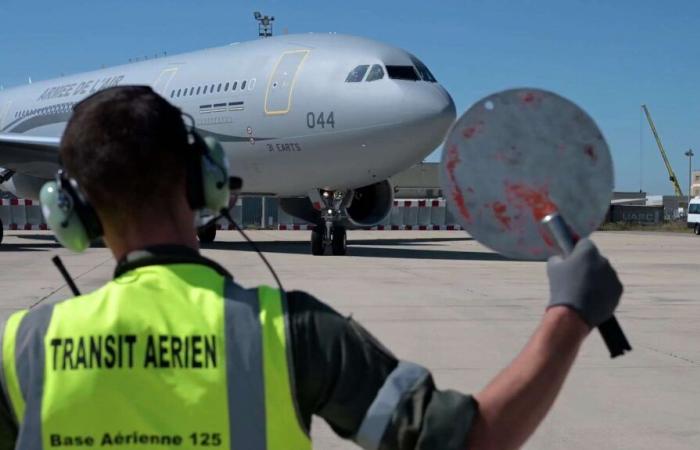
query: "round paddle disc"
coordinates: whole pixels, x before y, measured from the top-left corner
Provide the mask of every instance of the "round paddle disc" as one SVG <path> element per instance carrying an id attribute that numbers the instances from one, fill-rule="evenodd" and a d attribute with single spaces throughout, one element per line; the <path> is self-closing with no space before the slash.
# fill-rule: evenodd
<path id="1" fill-rule="evenodd" d="M 553 239 L 540 221 L 550 213 L 559 212 L 576 236 L 585 237 L 597 229 L 608 211 L 613 189 L 613 174 L 612 161 L 607 143 L 593 120 L 574 103 L 553 93 L 535 89 L 513 89 L 490 95 L 474 104 L 453 126 L 444 145 L 441 164 L 441 184 L 450 209 L 464 228 L 479 242 L 508 257 L 531 260 L 543 260 L 559 252 Z"/>

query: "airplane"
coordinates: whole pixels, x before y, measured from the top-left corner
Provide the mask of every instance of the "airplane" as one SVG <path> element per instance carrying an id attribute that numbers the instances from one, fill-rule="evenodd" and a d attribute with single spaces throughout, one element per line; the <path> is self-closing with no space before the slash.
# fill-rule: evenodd
<path id="1" fill-rule="evenodd" d="M 393 203 L 393 189 L 387 178 L 419 162 L 440 145 L 456 116 L 453 98 L 419 59 L 403 49 L 365 38 L 346 35 L 310 33 L 278 36 L 127 64 L 0 91 L 0 187 L 22 198 L 37 199 L 42 184 L 53 177 L 58 167 L 57 149 L 74 104 L 98 90 L 117 85 L 148 85 L 195 120 L 197 132 L 220 140 L 229 160 L 231 173 L 245 181 L 241 195 L 267 195 L 280 197 L 280 207 L 289 214 L 317 225 L 311 232 L 311 253 L 344 255 L 347 249 L 346 228 L 351 227 L 370 227 L 382 221 L 389 214 Z M 217 230 L 213 224 L 198 231 L 200 242 L 213 242 Z"/>

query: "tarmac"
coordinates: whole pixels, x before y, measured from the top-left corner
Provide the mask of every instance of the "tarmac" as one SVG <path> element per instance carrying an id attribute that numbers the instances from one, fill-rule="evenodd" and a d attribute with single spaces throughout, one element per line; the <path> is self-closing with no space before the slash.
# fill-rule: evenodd
<path id="1" fill-rule="evenodd" d="M 439 387 L 476 393 L 516 355 L 538 323 L 547 302 L 548 290 L 544 263 L 514 261 L 503 258 L 469 238 L 464 232 L 349 231 L 349 256 L 310 256 L 307 232 L 279 231 L 249 232 L 271 261 L 287 290 L 304 289 L 345 314 L 352 314 L 402 359 L 414 361 L 430 368 Z M 700 441 L 700 238 L 694 235 L 632 232 L 601 232 L 593 238 L 618 271 L 626 289 L 617 316 L 635 350 L 612 361 L 597 331 L 590 335 L 556 404 L 525 449 L 699 449 Z M 70 292 L 49 258 L 58 253 L 83 292 L 92 290 L 111 278 L 114 262 L 107 248 L 94 248 L 79 256 L 59 247 L 48 232 L 7 231 L 0 249 L 0 319 L 20 308 L 70 296 Z M 227 267 L 241 285 L 274 284 L 266 267 L 235 232 L 219 232 L 216 243 L 206 246 L 202 253 Z M 314 419 L 312 435 L 317 449 L 355 449 L 352 443 L 337 438 L 322 420 Z"/>

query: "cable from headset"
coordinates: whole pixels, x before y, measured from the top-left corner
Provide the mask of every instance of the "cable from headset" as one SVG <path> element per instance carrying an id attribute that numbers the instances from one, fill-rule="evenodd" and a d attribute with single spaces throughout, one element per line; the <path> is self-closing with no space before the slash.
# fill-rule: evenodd
<path id="1" fill-rule="evenodd" d="M 284 289 L 280 280 L 278 276 L 273 268 L 267 259 L 257 246 L 240 227 L 235 220 L 231 217 L 230 212 L 228 209 L 225 208 L 221 210 L 221 215 L 229 221 L 234 227 L 244 238 L 248 242 L 265 264 L 273 276 L 280 290 L 280 291 L 284 292 Z"/>

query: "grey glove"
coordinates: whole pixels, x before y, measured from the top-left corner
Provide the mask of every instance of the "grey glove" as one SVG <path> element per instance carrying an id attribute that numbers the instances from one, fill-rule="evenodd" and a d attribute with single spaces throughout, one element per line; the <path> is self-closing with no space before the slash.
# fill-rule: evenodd
<path id="1" fill-rule="evenodd" d="M 578 242 L 573 251 L 568 257 L 564 258 L 557 256 L 550 258 L 547 265 L 547 271 L 550 283 L 550 301 L 548 307 L 563 305 L 569 307 L 576 311 L 590 327 L 596 327 L 611 317 L 619 302 L 623 289 L 615 271 L 607 259 L 601 256 L 595 245 L 588 239 L 583 239 Z"/>

